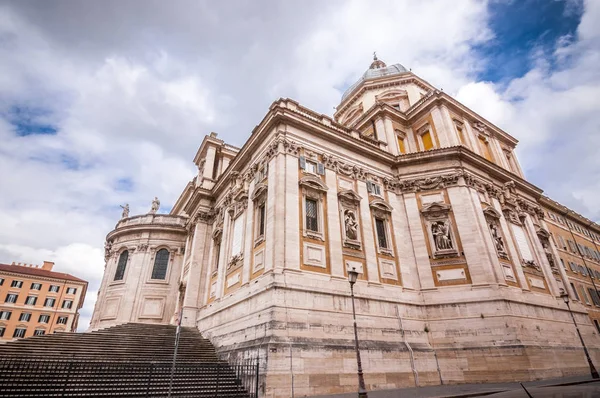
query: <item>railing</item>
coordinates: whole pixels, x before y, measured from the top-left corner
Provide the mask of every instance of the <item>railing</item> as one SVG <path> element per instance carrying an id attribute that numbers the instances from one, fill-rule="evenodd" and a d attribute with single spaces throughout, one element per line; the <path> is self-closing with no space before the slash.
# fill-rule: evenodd
<path id="1" fill-rule="evenodd" d="M 107 397 L 121 396 L 136 397 L 166 397 L 169 393 L 169 386 L 172 380 L 171 396 L 176 397 L 188 396 L 258 398 L 258 381 L 259 363 L 247 361 L 232 365 L 221 363 L 182 362 L 177 364 L 171 375 L 172 362 L 153 363 L 147 362 L 92 362 L 49 360 L 5 359 L 0 359 L 0 397 L 73 397 L 84 396 Z"/>

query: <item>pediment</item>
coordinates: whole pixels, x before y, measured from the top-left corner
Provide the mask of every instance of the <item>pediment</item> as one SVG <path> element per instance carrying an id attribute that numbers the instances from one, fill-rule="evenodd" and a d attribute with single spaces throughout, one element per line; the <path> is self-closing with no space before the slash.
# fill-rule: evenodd
<path id="1" fill-rule="evenodd" d="M 263 184 L 265 183 L 260 183 L 255 186 L 251 199 L 254 201 L 260 197 L 261 195 L 266 194 L 267 190 L 268 190 L 267 185 Z"/>
<path id="2" fill-rule="evenodd" d="M 451 206 L 448 204 L 441 202 L 434 202 L 426 205 L 421 209 L 421 213 L 425 215 L 429 215 L 446 214 L 451 210 Z"/>
<path id="3" fill-rule="evenodd" d="M 377 102 L 378 101 L 385 102 L 391 100 L 396 100 L 402 98 L 406 98 L 408 95 L 406 90 L 398 89 L 392 89 L 384 92 L 375 96 Z"/>
<path id="4" fill-rule="evenodd" d="M 497 210 L 490 206 L 487 206 L 483 211 L 485 216 L 491 218 L 496 219 L 500 219 L 501 217 L 501 213 L 497 211 Z"/>
<path id="5" fill-rule="evenodd" d="M 543 239 L 548 239 L 550 238 L 550 234 L 545 228 L 541 227 L 538 229 L 537 229 L 536 233 L 538 236 L 539 237 Z"/>
<path id="6" fill-rule="evenodd" d="M 358 194 L 351 190 L 342 190 L 338 192 L 338 198 L 344 200 L 352 202 L 359 202 L 363 198 L 362 197 L 358 195 Z"/>
<path id="7" fill-rule="evenodd" d="M 299 185 L 307 188 L 311 188 L 320 191 L 327 191 L 328 189 L 327 185 L 319 178 L 315 177 L 317 176 L 308 175 L 306 176 L 305 176 L 299 180 Z"/>
<path id="8" fill-rule="evenodd" d="M 346 124 L 352 121 L 362 114 L 364 110 L 363 111 L 363 107 L 362 102 L 357 105 L 349 109 L 348 112 L 342 121 L 342 123 Z"/>
<path id="9" fill-rule="evenodd" d="M 382 211 L 389 212 L 391 213 L 393 209 L 387 202 L 382 199 L 378 198 L 374 198 L 376 199 L 371 200 L 369 204 L 369 206 L 373 209 Z"/>

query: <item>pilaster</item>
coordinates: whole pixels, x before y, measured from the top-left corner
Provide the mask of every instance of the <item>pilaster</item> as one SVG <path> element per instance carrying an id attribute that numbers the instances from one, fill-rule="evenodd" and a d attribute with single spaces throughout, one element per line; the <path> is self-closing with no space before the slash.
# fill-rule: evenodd
<path id="1" fill-rule="evenodd" d="M 300 263 L 298 253 L 300 252 L 299 241 L 300 237 L 299 232 L 300 228 L 299 217 L 299 197 L 298 172 L 298 159 L 290 155 L 285 155 L 285 209 L 285 268 L 300 270 Z"/>
<path id="2" fill-rule="evenodd" d="M 367 190 L 366 183 L 362 181 L 357 181 L 357 185 L 358 195 L 361 196 L 360 205 L 360 210 L 362 225 L 362 234 L 364 241 L 364 247 L 368 277 L 369 282 L 380 282 L 378 268 L 376 251 L 371 214 L 369 203 L 369 194 Z"/>
<path id="3" fill-rule="evenodd" d="M 329 250 L 330 256 L 331 272 L 333 276 L 337 276 L 344 277 L 344 264 L 342 252 L 342 244 L 341 225 L 340 221 L 341 217 L 339 207 L 337 193 L 337 177 L 335 172 L 330 169 L 326 169 L 326 183 L 328 187 L 327 196 L 327 209 Z"/>
<path id="4" fill-rule="evenodd" d="M 254 202 L 252 199 L 252 194 L 250 194 L 247 199 L 246 218 L 246 222 L 244 236 L 245 236 L 243 254 L 244 252 L 242 275 L 242 284 L 246 284 L 250 279 L 252 259 L 253 254 L 254 238 L 253 230 L 256 230 L 254 211 Z M 255 181 L 251 181 L 249 185 L 248 192 L 253 193 L 255 186 Z"/>
<path id="5" fill-rule="evenodd" d="M 502 212 L 502 207 L 497 199 L 492 199 L 494 208 L 502 215 L 500 218 L 500 224 L 506 238 L 505 240 L 516 274 L 518 280 L 522 290 L 529 291 L 529 285 L 525 276 L 521 262 L 521 257 L 515 245 L 514 236 L 510 223 L 507 221 Z"/>
<path id="6" fill-rule="evenodd" d="M 420 211 L 419 210 L 415 193 L 405 193 L 403 195 L 406 212 L 406 216 L 408 221 L 408 226 L 413 244 L 415 258 L 421 289 L 431 289 L 435 288 L 427 247 L 426 238 L 423 230 Z"/>
<path id="7" fill-rule="evenodd" d="M 207 236 L 209 229 L 209 224 L 205 221 L 199 221 L 194 228 L 194 237 L 191 249 L 191 254 L 190 263 L 186 285 L 185 295 L 183 299 L 182 314 L 182 326 L 194 326 L 196 322 L 200 290 L 201 276 L 207 259 L 205 258 L 207 254 L 206 246 Z"/>
<path id="8" fill-rule="evenodd" d="M 398 256 L 403 288 L 418 290 L 420 288 L 419 275 L 415 258 L 414 246 L 410 232 L 408 220 L 402 197 L 390 191 L 388 198 L 391 206 L 393 207 L 392 216 L 392 222 L 394 230 L 394 234 L 396 243 L 396 252 Z"/>
<path id="9" fill-rule="evenodd" d="M 543 248 L 540 242 L 534 225 L 529 214 L 526 214 L 524 220 L 524 224 L 530 237 L 533 247 L 533 249 L 538 260 L 541 268 L 548 283 L 549 289 L 551 294 L 556 297 L 560 295 L 558 286 L 551 269 L 547 259 Z"/>
<path id="10" fill-rule="evenodd" d="M 464 186 L 455 186 L 447 189 L 461 242 L 464 254 L 467 262 L 473 285 L 488 285 L 496 282 L 495 273 L 491 266 L 489 252 L 482 243 L 486 237 L 482 235 L 481 223 L 473 205 L 473 201 L 468 188 Z M 476 220 L 480 222 L 473 222 Z"/>

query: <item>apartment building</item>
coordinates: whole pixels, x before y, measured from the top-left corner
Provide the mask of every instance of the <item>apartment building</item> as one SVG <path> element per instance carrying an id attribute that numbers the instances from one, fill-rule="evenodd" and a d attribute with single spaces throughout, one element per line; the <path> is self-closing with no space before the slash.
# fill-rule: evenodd
<path id="1" fill-rule="evenodd" d="M 77 329 L 79 310 L 82 306 L 85 298 L 88 282 L 69 274 L 52 271 L 54 262 L 44 261 L 42 266 L 19 264 L 0 264 L 0 340 L 9 340 L 58 332 L 73 331 Z"/>

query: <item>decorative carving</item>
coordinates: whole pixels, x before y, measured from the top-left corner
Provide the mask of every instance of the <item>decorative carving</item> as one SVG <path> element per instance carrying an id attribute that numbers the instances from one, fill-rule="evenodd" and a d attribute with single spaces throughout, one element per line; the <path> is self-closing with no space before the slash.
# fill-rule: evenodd
<path id="1" fill-rule="evenodd" d="M 144 244 L 138 244 L 137 249 L 138 251 L 143 252 L 147 250 L 149 246 L 147 243 L 142 243 Z"/>
<path id="2" fill-rule="evenodd" d="M 449 215 L 452 206 L 442 202 L 433 202 L 423 207 L 421 211 L 426 222 L 427 230 L 427 234 L 430 240 L 434 258 L 453 257 L 458 255 L 458 251 L 457 246 L 453 237 L 452 228 Z"/>
<path id="3" fill-rule="evenodd" d="M 111 241 L 106 241 L 104 245 L 105 254 L 104 258 L 106 263 L 106 261 L 115 253 L 112 250 L 113 242 Z"/>
<path id="4" fill-rule="evenodd" d="M 376 198 L 371 200 L 369 204 L 374 216 L 380 218 L 386 218 L 391 213 L 393 209 L 387 202 L 380 198 Z"/>
<path id="5" fill-rule="evenodd" d="M 441 189 L 450 186 L 456 185 L 463 173 L 454 173 L 452 174 L 445 174 L 433 177 L 420 178 L 400 181 L 398 184 L 398 189 L 402 192 L 416 192 L 426 190 Z"/>
<path id="6" fill-rule="evenodd" d="M 129 205 L 127 202 L 124 206 L 122 205 L 119 206 L 123 209 L 122 213 L 122 217 L 120 218 L 124 219 L 129 217 L 130 210 Z"/>
<path id="7" fill-rule="evenodd" d="M 238 254 L 232 256 L 229 261 L 227 269 L 228 270 L 235 268 L 240 265 L 243 261 L 243 255 L 242 253 L 238 253 Z"/>
<path id="8" fill-rule="evenodd" d="M 499 226 L 495 220 L 491 220 L 488 224 L 497 253 L 500 258 L 503 258 L 508 260 L 508 256 L 503 238 L 499 230 Z"/>
<path id="9" fill-rule="evenodd" d="M 156 196 L 152 202 L 151 207 L 149 214 L 156 214 L 160 207 L 160 202 L 158 198 Z"/>
<path id="10" fill-rule="evenodd" d="M 299 185 L 304 187 L 307 188 L 322 192 L 326 192 L 328 189 L 327 185 L 319 178 L 315 176 L 311 175 L 305 175 L 304 177 L 299 180 Z"/>
<path id="11" fill-rule="evenodd" d="M 295 142 L 285 139 L 283 139 L 282 143 L 284 148 L 287 154 L 288 153 L 296 156 L 300 154 L 299 153 L 300 148 Z"/>
<path id="12" fill-rule="evenodd" d="M 543 228 L 541 228 L 536 231 L 536 234 L 544 250 L 547 259 L 551 269 L 552 273 L 559 274 L 559 270 L 550 246 L 550 233 Z"/>
<path id="13" fill-rule="evenodd" d="M 366 181 L 369 175 L 368 171 L 358 166 L 347 163 L 333 156 L 323 153 L 321 158 L 323 163 L 325 167 L 331 169 L 340 174 L 346 176 L 350 177 L 354 179 Z"/>
<path id="14" fill-rule="evenodd" d="M 353 210 L 345 210 L 344 215 L 344 220 L 345 234 L 347 239 L 355 242 L 358 238 L 358 227 L 357 218 Z"/>
<path id="15" fill-rule="evenodd" d="M 437 252 L 445 251 L 454 249 L 454 244 L 453 244 L 449 228 L 448 221 L 436 221 L 431 224 L 431 232 L 434 238 L 435 248 Z"/>

